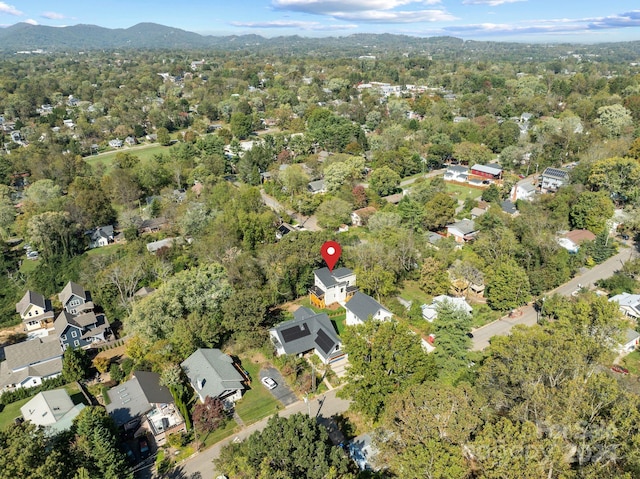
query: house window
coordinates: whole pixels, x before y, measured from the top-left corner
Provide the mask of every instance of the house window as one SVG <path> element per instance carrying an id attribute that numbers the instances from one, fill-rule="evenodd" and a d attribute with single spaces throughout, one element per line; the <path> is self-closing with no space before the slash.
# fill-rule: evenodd
<path id="1" fill-rule="evenodd" d="M 79 340 L 75 340 L 74 342 L 74 346 L 77 347 L 78 347 L 80 343 L 79 344 Z"/>
<path id="2" fill-rule="evenodd" d="M 71 333 L 71 335 L 74 339 L 75 338 L 77 337 L 77 333 L 74 329 Z"/>
<path id="3" fill-rule="evenodd" d="M 61 339 L 62 341 L 66 341 L 67 339 L 67 338 L 66 334 L 62 334 L 64 335 L 61 335 Z"/>

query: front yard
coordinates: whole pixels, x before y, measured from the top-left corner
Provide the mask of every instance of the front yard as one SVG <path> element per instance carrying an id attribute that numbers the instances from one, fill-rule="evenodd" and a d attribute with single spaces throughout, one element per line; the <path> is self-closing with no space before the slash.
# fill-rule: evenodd
<path id="1" fill-rule="evenodd" d="M 249 374 L 251 381 L 249 388 L 244 394 L 242 399 L 236 403 L 235 410 L 242 420 L 247 424 L 253 423 L 278 411 L 281 405 L 266 388 L 261 385 L 259 372 L 262 364 L 255 356 L 252 358 L 246 358 L 242 360 L 242 365 Z"/>

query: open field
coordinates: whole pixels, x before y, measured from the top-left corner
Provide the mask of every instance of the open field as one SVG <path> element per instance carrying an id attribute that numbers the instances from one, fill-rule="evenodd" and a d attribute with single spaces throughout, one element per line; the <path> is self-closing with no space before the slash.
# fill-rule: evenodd
<path id="1" fill-rule="evenodd" d="M 142 161 L 152 158 L 152 157 L 157 154 L 169 152 L 170 146 L 163 146 L 154 142 L 153 144 L 146 144 L 107 152 L 96 155 L 85 157 L 84 160 L 93 167 L 100 163 L 105 167 L 107 171 L 110 169 L 115 158 L 118 153 L 128 153 L 138 157 Z"/>

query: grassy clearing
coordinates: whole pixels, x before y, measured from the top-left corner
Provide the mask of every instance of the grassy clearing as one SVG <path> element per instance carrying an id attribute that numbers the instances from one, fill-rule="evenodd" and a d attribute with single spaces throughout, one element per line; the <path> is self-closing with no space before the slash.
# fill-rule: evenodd
<path id="1" fill-rule="evenodd" d="M 250 389 L 246 391 L 241 400 L 237 402 L 235 408 L 237 413 L 247 425 L 255 422 L 274 413 L 282 406 L 261 383 L 259 373 L 261 364 L 246 360 L 242 364 L 246 371 L 248 372 L 251 379 Z"/>
<path id="2" fill-rule="evenodd" d="M 30 274 L 37 269 L 40 259 L 36 260 L 34 260 L 24 259 L 21 264 L 20 267 L 20 272 L 23 274 L 28 276 Z"/>
<path id="3" fill-rule="evenodd" d="M 481 304 L 473 306 L 472 321 L 472 328 L 478 328 L 494 321 L 502 317 L 504 313 L 498 311 L 494 311 L 489 308 L 486 304 Z"/>
<path id="4" fill-rule="evenodd" d="M 430 303 L 431 297 L 425 293 L 420 289 L 417 281 L 409 280 L 405 280 L 402 288 L 399 293 L 399 296 L 408 301 L 414 302 L 418 302 L 420 304 Z"/>
<path id="5" fill-rule="evenodd" d="M 452 194 L 453 194 L 456 199 L 464 201 L 468 198 L 477 199 L 482 195 L 483 190 L 471 188 L 467 186 L 447 183 L 447 191 Z"/>
<path id="6" fill-rule="evenodd" d="M 128 153 L 138 157 L 142 162 L 152 158 L 156 154 L 167 152 L 171 146 L 163 146 L 159 144 L 151 144 L 149 145 L 142 145 L 131 148 L 125 148 L 104 153 L 84 158 L 87 163 L 94 167 L 98 164 L 102 164 L 105 168 L 107 172 L 111 168 L 115 158 L 118 153 Z"/>
<path id="7" fill-rule="evenodd" d="M 123 244 L 113 244 L 102 247 L 87 250 L 85 254 L 89 257 L 108 255 L 108 254 L 113 253 L 124 246 Z"/>
<path id="8" fill-rule="evenodd" d="M 3 430 L 12 423 L 14 419 L 21 416 L 20 408 L 25 404 L 32 398 L 26 398 L 5 406 L 0 413 L 0 430 Z"/>
<path id="9" fill-rule="evenodd" d="M 623 358 L 622 361 L 623 365 L 632 373 L 636 375 L 640 375 L 640 351 L 636 350 Z"/>

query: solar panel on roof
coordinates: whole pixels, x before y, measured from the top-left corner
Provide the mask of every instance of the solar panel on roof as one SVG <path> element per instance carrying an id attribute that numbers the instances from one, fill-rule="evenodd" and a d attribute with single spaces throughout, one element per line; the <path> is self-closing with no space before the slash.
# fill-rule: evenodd
<path id="1" fill-rule="evenodd" d="M 281 334 L 285 342 L 293 341 L 310 335 L 310 331 L 308 326 L 305 322 L 304 324 L 294 326 L 281 331 Z"/>
<path id="2" fill-rule="evenodd" d="M 335 343 L 334 342 L 323 329 L 319 329 L 316 337 L 315 342 L 322 351 L 326 354 L 330 352 L 333 347 Z"/>

